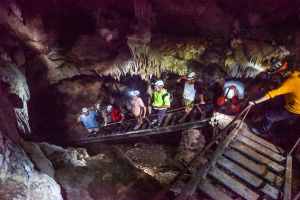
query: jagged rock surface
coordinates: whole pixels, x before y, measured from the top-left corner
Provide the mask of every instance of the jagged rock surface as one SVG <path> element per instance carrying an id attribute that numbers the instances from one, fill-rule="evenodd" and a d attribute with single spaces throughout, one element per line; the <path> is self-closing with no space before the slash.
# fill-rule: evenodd
<path id="1" fill-rule="evenodd" d="M 1 95 L 0 102 L 0 125 L 1 123 L 0 130 L 0 199 L 16 199 L 20 200 L 35 199 L 40 199 L 61 200 L 62 198 L 60 191 L 60 187 L 52 178 L 45 174 L 39 172 L 35 170 L 35 167 L 28 156 L 21 147 L 22 140 L 19 136 L 16 126 L 17 121 L 12 103 L 7 97 L 11 94 L 12 89 L 10 89 L 11 86 L 6 82 L 0 81 L 0 91 Z M 13 84 L 15 80 L 11 80 Z M 22 92 L 22 88 L 19 88 Z"/>

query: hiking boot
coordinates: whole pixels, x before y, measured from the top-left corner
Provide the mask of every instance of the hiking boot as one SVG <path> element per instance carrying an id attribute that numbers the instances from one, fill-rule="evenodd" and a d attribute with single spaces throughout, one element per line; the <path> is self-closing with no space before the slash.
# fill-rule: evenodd
<path id="1" fill-rule="evenodd" d="M 136 130 L 140 128 L 141 124 L 136 124 L 133 129 Z"/>
<path id="2" fill-rule="evenodd" d="M 177 121 L 179 122 L 177 123 L 181 123 L 185 122 L 186 118 L 187 117 L 183 117 Z"/>
<path id="3" fill-rule="evenodd" d="M 152 125 L 153 128 L 157 128 L 160 127 L 161 123 L 156 123 Z"/>
<path id="4" fill-rule="evenodd" d="M 93 132 L 92 136 L 94 137 L 98 136 L 99 132 Z"/>
<path id="5" fill-rule="evenodd" d="M 261 136 L 265 135 L 264 134 L 264 133 L 261 129 L 253 127 L 252 126 L 251 131 L 255 134 Z"/>
<path id="6" fill-rule="evenodd" d="M 151 123 L 151 125 L 153 125 L 157 123 L 157 119 L 153 119 Z"/>

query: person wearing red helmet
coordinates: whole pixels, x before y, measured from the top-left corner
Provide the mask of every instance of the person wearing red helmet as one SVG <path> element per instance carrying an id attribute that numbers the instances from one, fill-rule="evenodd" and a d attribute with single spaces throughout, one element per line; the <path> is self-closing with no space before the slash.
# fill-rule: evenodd
<path id="1" fill-rule="evenodd" d="M 244 99 L 245 87 L 243 83 L 239 81 L 235 81 L 231 80 L 226 82 L 225 83 L 223 87 L 223 95 L 219 96 L 217 100 L 217 106 L 215 110 L 215 112 L 221 112 L 225 114 L 229 114 L 230 115 L 235 114 L 240 111 L 241 107 L 240 100 Z"/>

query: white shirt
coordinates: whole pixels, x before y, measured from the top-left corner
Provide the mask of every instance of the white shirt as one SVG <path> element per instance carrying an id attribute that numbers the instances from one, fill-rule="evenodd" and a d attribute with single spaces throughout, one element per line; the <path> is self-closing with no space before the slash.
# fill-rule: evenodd
<path id="1" fill-rule="evenodd" d="M 194 84 L 190 84 L 186 82 L 185 82 L 183 94 L 183 98 L 186 99 L 191 100 L 189 101 L 193 101 L 195 100 L 195 96 L 196 92 Z"/>

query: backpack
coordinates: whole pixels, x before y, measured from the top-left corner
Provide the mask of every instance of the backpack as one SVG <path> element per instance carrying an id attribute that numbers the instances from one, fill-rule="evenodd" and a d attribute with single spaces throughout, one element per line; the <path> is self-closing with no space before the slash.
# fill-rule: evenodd
<path id="1" fill-rule="evenodd" d="M 162 96 L 163 102 L 165 105 L 165 99 L 168 95 L 170 98 L 170 105 L 172 103 L 173 99 L 173 95 L 171 93 L 167 92 Z"/>

